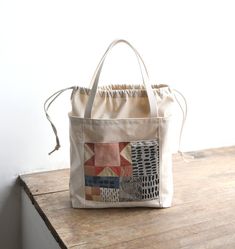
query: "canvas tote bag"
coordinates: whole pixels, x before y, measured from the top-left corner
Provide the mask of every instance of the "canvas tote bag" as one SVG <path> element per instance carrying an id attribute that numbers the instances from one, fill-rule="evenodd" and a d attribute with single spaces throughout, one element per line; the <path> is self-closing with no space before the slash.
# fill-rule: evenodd
<path id="1" fill-rule="evenodd" d="M 72 109 L 69 114 L 70 126 L 70 157 L 71 161 L 70 176 L 70 195 L 73 208 L 141 207 L 139 206 L 163 208 L 171 206 L 172 202 L 173 190 L 171 134 L 170 129 L 172 110 L 176 98 L 173 91 L 168 85 L 151 85 L 149 79 L 147 70 L 142 58 L 135 48 L 125 40 L 115 40 L 110 45 L 100 61 L 93 77 L 89 88 L 76 86 L 60 90 L 47 99 L 44 106 L 47 117 L 51 124 L 56 137 L 56 147 L 51 153 L 59 149 L 60 144 L 56 129 L 48 114 L 48 110 L 53 101 L 62 93 L 67 90 L 72 89 L 71 99 Z M 99 87 L 99 78 L 106 57 L 114 46 L 119 43 L 126 43 L 134 52 L 138 60 L 143 81 L 143 85 L 111 85 Z"/>

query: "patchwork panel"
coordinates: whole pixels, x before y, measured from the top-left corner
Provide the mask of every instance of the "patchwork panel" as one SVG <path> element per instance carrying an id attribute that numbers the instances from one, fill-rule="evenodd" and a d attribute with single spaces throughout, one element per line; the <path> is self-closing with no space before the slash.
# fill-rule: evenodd
<path id="1" fill-rule="evenodd" d="M 106 202 L 144 201 L 151 200 L 159 198 L 159 144 L 157 139 L 153 140 L 130 142 L 108 143 L 85 143 L 84 148 L 84 161 L 85 183 L 85 196 L 86 200 Z"/>

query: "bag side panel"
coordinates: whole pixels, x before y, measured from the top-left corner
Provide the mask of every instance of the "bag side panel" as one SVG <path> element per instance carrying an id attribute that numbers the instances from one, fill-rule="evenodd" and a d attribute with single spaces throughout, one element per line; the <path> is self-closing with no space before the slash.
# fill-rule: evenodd
<path id="1" fill-rule="evenodd" d="M 160 151 L 160 199 L 161 207 L 169 207 L 172 205 L 173 191 L 173 181 L 172 162 L 172 158 L 171 137 L 171 133 L 170 126 L 171 120 L 161 119 L 159 123 L 159 129 Z"/>

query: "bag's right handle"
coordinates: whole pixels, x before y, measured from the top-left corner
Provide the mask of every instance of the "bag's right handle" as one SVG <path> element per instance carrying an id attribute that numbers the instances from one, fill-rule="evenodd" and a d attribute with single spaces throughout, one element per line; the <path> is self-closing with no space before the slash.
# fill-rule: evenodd
<path id="1" fill-rule="evenodd" d="M 91 82 L 91 89 L 87 104 L 85 110 L 84 117 L 87 118 L 91 118 L 91 114 L 92 108 L 96 94 L 98 87 L 99 79 L 100 75 L 105 59 L 111 50 L 116 44 L 120 43 L 124 43 L 128 45 L 135 53 L 137 57 L 141 70 L 143 76 L 142 65 L 144 70 L 146 78 L 144 80 L 144 76 L 143 78 L 143 82 L 145 86 L 148 98 L 150 109 L 150 116 L 153 117 L 158 117 L 157 101 L 155 97 L 154 92 L 149 81 L 148 72 L 143 60 L 140 55 L 137 51 L 128 41 L 121 39 L 120 40 L 116 40 L 111 43 L 103 56 L 100 61 L 95 72 Z"/>

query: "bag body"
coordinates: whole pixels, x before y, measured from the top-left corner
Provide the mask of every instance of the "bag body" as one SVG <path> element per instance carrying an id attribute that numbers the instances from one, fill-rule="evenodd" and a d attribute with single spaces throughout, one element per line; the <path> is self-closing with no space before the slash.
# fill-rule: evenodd
<path id="1" fill-rule="evenodd" d="M 145 90 L 139 86 L 139 89 L 125 86 L 121 86 L 117 87 L 107 86 L 108 92 L 104 89 L 99 89 L 97 94 L 93 112 L 94 117 L 90 119 L 83 118 L 85 108 L 89 94 L 89 90 L 82 88 L 76 88 L 72 95 L 72 111 L 69 115 L 70 121 L 71 168 L 70 179 L 70 189 L 72 204 L 73 207 L 93 208 L 116 207 L 144 206 L 153 207 L 170 207 L 173 193 L 171 146 L 169 135 L 169 126 L 171 119 L 171 106 L 175 101 L 169 88 L 165 86 L 161 88 L 154 87 L 160 106 L 161 117 L 149 117 L 149 110 L 147 96 Z M 120 111 L 114 113 L 115 109 Z"/>
<path id="2" fill-rule="evenodd" d="M 174 92 L 166 85 L 151 85 L 148 78 L 148 73 L 142 59 L 136 50 L 126 40 L 117 40 L 110 45 L 100 62 L 93 77 L 90 88 L 80 87 L 73 87 L 68 89 L 73 89 L 71 97 L 72 110 L 69 114 L 70 126 L 70 196 L 73 208 L 78 208 L 142 207 L 170 207 L 172 203 L 173 192 L 171 122 L 172 108 L 175 103 Z M 137 57 L 143 77 L 143 85 L 111 85 L 98 87 L 100 73 L 105 59 L 111 48 L 120 42 L 124 42 L 133 49 Z M 58 136 L 56 149 L 59 147 Z M 57 136 L 56 130 L 51 122 L 54 131 Z M 47 117 L 51 123 L 49 116 Z"/>

